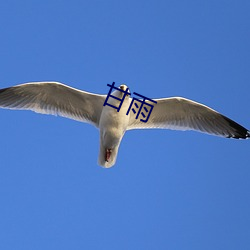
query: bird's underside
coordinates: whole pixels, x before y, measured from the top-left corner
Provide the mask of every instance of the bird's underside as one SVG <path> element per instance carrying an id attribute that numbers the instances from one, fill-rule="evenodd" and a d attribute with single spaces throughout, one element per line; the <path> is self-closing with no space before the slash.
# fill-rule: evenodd
<path id="1" fill-rule="evenodd" d="M 142 122 L 143 118 L 141 114 L 136 120 L 136 114 L 131 111 L 127 117 L 125 111 L 130 104 L 132 99 L 127 95 L 124 101 L 124 110 L 120 113 L 116 110 L 109 107 L 108 113 L 106 107 L 104 107 L 104 102 L 107 96 L 82 91 L 57 82 L 36 82 L 23 84 L 8 88 L 0 89 L 0 108 L 24 110 L 31 110 L 38 113 L 47 114 L 58 115 L 83 122 L 89 123 L 99 128 L 101 134 L 110 131 L 107 135 L 100 134 L 101 144 L 99 159 L 99 164 L 105 167 L 110 167 L 114 165 L 118 151 L 119 145 L 126 130 L 159 128 L 160 129 L 189 130 L 193 130 L 227 138 L 246 139 L 250 137 L 250 131 L 229 118 L 202 104 L 180 97 L 152 99 L 158 103 L 154 105 L 152 112 L 147 122 Z M 120 98 L 123 94 L 116 90 L 112 94 Z M 125 85 L 120 85 L 120 90 L 128 87 Z M 108 120 L 106 114 L 110 117 Z"/>

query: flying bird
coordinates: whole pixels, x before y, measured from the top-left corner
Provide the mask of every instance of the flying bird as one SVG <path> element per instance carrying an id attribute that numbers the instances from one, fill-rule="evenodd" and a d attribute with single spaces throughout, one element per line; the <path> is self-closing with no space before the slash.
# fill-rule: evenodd
<path id="1" fill-rule="evenodd" d="M 99 151 L 98 164 L 106 168 L 110 168 L 115 164 L 120 143 L 126 131 L 136 129 L 154 129 L 193 130 L 227 138 L 244 139 L 250 137 L 250 131 L 232 120 L 212 109 L 200 103 L 181 97 L 162 98 L 153 100 L 157 102 L 154 106 L 151 114 L 147 122 L 142 122 L 140 118 L 144 118 L 140 115 L 136 120 L 136 115 L 132 112 L 126 115 L 132 99 L 129 95 L 124 92 L 129 88 L 123 83 L 120 87 L 111 94 L 117 98 L 110 98 L 109 103 L 115 106 L 119 106 L 119 99 L 125 98 L 119 111 L 108 105 L 104 106 L 107 95 L 101 95 L 87 92 L 76 89 L 58 82 L 33 82 L 18 85 L 8 88 L 0 89 L 0 108 L 23 110 L 31 110 L 38 113 L 56 115 L 91 124 L 98 128 L 100 132 L 100 147 Z"/>

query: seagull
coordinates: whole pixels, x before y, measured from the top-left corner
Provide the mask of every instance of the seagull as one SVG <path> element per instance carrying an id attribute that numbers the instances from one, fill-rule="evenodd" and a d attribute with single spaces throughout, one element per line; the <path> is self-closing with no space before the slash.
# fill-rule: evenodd
<path id="1" fill-rule="evenodd" d="M 126 131 L 136 129 L 161 129 L 184 130 L 193 130 L 227 138 L 246 139 L 250 137 L 250 131 L 232 120 L 212 109 L 200 103 L 181 97 L 175 97 L 156 99 L 151 99 L 157 102 L 154 106 L 147 122 L 140 121 L 144 118 L 140 115 L 136 120 L 136 115 L 132 112 L 127 113 L 132 100 L 130 96 L 129 88 L 124 84 L 120 85 L 112 94 L 115 98 L 110 98 L 109 103 L 116 107 L 120 105 L 120 101 L 124 96 L 124 100 L 119 111 L 111 106 L 103 105 L 108 95 L 100 95 L 76 89 L 58 82 L 32 82 L 18 85 L 8 88 L 0 89 L 0 108 L 23 110 L 31 110 L 43 114 L 57 115 L 94 125 L 100 132 L 100 145 L 98 161 L 98 165 L 107 168 L 114 166 L 117 157 L 119 146 Z M 147 100 L 146 103 L 151 103 Z"/>

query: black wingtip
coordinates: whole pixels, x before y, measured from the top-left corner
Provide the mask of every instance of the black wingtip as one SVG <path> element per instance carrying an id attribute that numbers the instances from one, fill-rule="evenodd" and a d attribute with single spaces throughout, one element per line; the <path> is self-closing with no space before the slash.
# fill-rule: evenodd
<path id="1" fill-rule="evenodd" d="M 223 116 L 225 120 L 229 123 L 230 127 L 235 131 L 229 135 L 228 138 L 241 139 L 246 139 L 250 137 L 250 131 L 245 128 L 239 124 L 232 120 L 224 116 Z"/>
<path id="2" fill-rule="evenodd" d="M 8 88 L 2 88 L 4 89 L 0 89 L 0 94 L 6 91 Z"/>
<path id="3" fill-rule="evenodd" d="M 250 131 L 247 131 L 247 133 L 246 138 L 250 138 Z"/>

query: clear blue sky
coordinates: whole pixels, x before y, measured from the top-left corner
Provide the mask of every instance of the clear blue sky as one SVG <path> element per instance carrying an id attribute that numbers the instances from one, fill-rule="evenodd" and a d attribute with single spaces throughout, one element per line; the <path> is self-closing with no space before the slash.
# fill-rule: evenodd
<path id="1" fill-rule="evenodd" d="M 173 250 L 250 249 L 250 166 L 249 161 L 250 141 L 224 139 L 199 133 L 161 130 L 129 131 L 122 141 L 116 166 L 110 169 L 103 169 L 97 165 L 99 142 L 98 131 L 92 126 L 63 118 L 43 115 L 25 111 L 0 110 L 1 129 L 0 154 L 0 249 L 8 250 L 79 249 L 146 249 Z M 108 90 L 107 83 L 126 83 L 132 92 L 136 92 L 151 98 L 181 96 L 201 102 L 221 112 L 246 127 L 250 128 L 249 95 L 250 39 L 250 2 L 241 0 L 179 1 L 109 1 L 60 1 L 46 0 L 40 1 L 14 0 L 0 2 L 0 88 L 31 81 L 59 81 L 77 88 L 96 93 L 107 94 Z"/>

